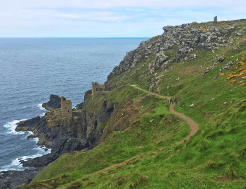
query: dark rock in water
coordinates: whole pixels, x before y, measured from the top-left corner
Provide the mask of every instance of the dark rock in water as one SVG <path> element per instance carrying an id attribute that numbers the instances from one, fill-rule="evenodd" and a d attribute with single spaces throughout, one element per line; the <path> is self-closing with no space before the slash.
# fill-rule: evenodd
<path id="1" fill-rule="evenodd" d="M 78 104 L 75 106 L 77 110 L 78 109 L 83 109 L 83 102 L 79 104 Z"/>
<path id="2" fill-rule="evenodd" d="M 24 121 L 18 123 L 15 131 L 31 131 L 35 134 L 27 138 L 39 137 L 39 140 L 37 144 L 42 146 L 44 148 L 51 148 L 51 153 L 33 159 L 23 160 L 19 160 L 24 167 L 31 167 L 35 169 L 40 169 L 45 166 L 53 162 L 63 154 L 73 152 L 73 151 L 88 150 L 92 149 L 99 144 L 101 136 L 102 136 L 104 129 L 103 127 L 99 127 L 99 124 L 105 122 L 109 119 L 111 115 L 114 110 L 114 104 L 110 104 L 106 101 L 104 101 L 97 112 L 88 112 L 83 106 L 83 102 L 76 107 L 82 111 L 73 112 L 71 119 L 52 120 L 57 122 L 55 126 L 48 125 L 49 119 L 45 118 L 56 111 L 52 111 L 48 112 L 45 116 L 41 117 L 38 116 L 34 118 Z M 56 107 L 56 108 L 60 106 L 60 97 L 51 94 L 49 103 L 44 103 L 47 109 Z M 30 182 L 35 175 L 32 177 L 28 176 L 19 184 Z M 85 93 L 85 98 L 91 98 L 91 89 Z M 5 178 L 4 181 L 0 181 L 7 186 L 9 182 Z M 12 182 L 15 183 L 15 181 L 10 180 L 10 186 L 12 186 Z"/>
<path id="3" fill-rule="evenodd" d="M 16 188 L 20 185 L 25 184 L 23 183 L 29 184 L 36 174 L 44 168 L 42 167 L 38 168 L 35 168 L 27 169 L 23 171 L 13 171 L 15 170 L 8 171 L 4 171 L 0 173 L 0 188 L 3 189 L 8 189 L 6 188 L 12 189 Z"/>
<path id="4" fill-rule="evenodd" d="M 20 160 L 20 161 L 24 167 L 41 167 L 46 166 L 50 163 L 54 161 L 60 156 L 65 153 L 68 153 L 74 151 L 78 151 L 89 147 L 89 145 L 87 143 L 83 144 L 82 143 L 75 140 L 72 140 L 68 141 L 68 137 L 70 136 L 58 136 L 58 140 L 57 138 L 53 143 L 55 143 L 52 147 L 51 153 L 44 155 L 40 157 L 35 157 L 37 158 L 26 160 L 28 161 Z"/>
<path id="5" fill-rule="evenodd" d="M 22 121 L 16 124 L 18 125 L 17 128 L 24 127 L 32 127 L 38 123 L 39 123 L 39 122 L 41 118 L 38 116 L 37 117 L 24 121 Z M 15 130 L 18 131 L 18 130 L 19 129 Z"/>
<path id="6" fill-rule="evenodd" d="M 30 135 L 26 138 L 28 139 L 37 138 L 39 136 L 37 135 Z"/>
<path id="7" fill-rule="evenodd" d="M 24 121 L 18 123 L 16 128 L 14 129 L 18 132 L 19 131 L 32 131 L 34 134 L 33 138 L 34 137 L 39 137 L 39 140 L 38 145 L 45 145 L 46 147 L 50 147 L 52 144 L 52 138 L 48 138 L 50 137 L 49 134 L 51 134 L 51 128 L 48 127 L 47 121 L 45 118 L 45 117 L 40 118 L 38 115 L 37 117 Z M 27 138 L 32 138 L 31 136 Z M 46 133 L 46 137 L 45 135 Z"/>
<path id="8" fill-rule="evenodd" d="M 43 107 L 47 110 L 50 111 L 54 109 L 61 108 L 61 98 L 59 96 L 55 95 L 51 94 L 53 95 L 50 95 L 50 101 L 46 103 L 43 103 L 42 106 Z M 66 100 L 65 97 L 64 100 Z"/>
<path id="9" fill-rule="evenodd" d="M 51 149 L 51 153 L 33 159 L 29 159 L 25 161 L 20 159 L 20 161 L 24 167 L 41 167 L 45 166 L 54 161 L 60 156 L 64 153 L 69 153 L 69 152 L 81 150 L 86 148 L 90 148 L 94 147 L 88 142 L 86 138 L 77 138 L 78 133 L 76 128 L 81 126 L 77 124 L 81 121 L 75 122 L 77 121 L 72 121 L 68 127 L 64 126 L 52 127 L 51 129 L 48 125 L 45 117 L 40 118 L 39 116 L 19 123 L 15 130 L 18 131 L 31 131 L 35 134 L 27 138 L 39 137 L 38 145 L 43 145 Z M 85 134 L 81 133 L 82 137 Z"/>

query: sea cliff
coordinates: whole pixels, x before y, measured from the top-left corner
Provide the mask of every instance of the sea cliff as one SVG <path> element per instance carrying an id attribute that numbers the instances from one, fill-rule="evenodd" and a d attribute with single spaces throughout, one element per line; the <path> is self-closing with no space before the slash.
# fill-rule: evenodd
<path id="1" fill-rule="evenodd" d="M 86 92 L 82 103 L 77 105 L 72 111 L 72 116 L 67 119 L 63 119 L 54 112 L 61 110 L 61 98 L 55 95 L 50 95 L 50 101 L 42 105 L 49 111 L 44 117 L 38 117 L 19 123 L 15 131 L 31 131 L 35 134 L 29 137 L 39 137 L 39 144 L 51 149 L 51 153 L 37 158 L 22 162 L 23 166 L 40 168 L 45 170 L 35 178 L 31 186 L 41 188 L 40 180 L 45 179 L 47 183 L 55 183 L 59 186 L 71 182 L 71 187 L 89 186 L 102 182 L 98 180 L 86 181 L 92 179 L 94 175 L 99 174 L 104 178 L 103 168 L 107 169 L 107 165 L 119 167 L 133 161 L 129 168 L 141 162 L 141 158 L 146 160 L 140 167 L 145 166 L 148 158 L 158 163 L 161 155 L 163 161 L 176 161 L 173 156 L 179 161 L 185 163 L 191 161 L 196 154 L 203 153 L 210 147 L 213 129 L 225 124 L 227 117 L 219 117 L 216 122 L 216 116 L 227 114 L 225 105 L 235 108 L 238 117 L 242 116 L 239 109 L 243 108 L 246 101 L 242 101 L 242 96 L 238 95 L 235 101 L 229 99 L 225 102 L 217 102 L 216 107 L 210 108 L 216 95 L 221 95 L 221 99 L 234 97 L 231 93 L 226 95 L 216 89 L 222 86 L 230 91 L 225 82 L 218 86 L 217 82 L 222 82 L 222 72 L 233 71 L 232 66 L 237 64 L 245 49 L 244 37 L 246 33 L 246 27 L 245 20 L 217 22 L 183 24 L 179 26 L 163 26 L 164 33 L 141 43 L 137 49 L 127 53 L 123 60 L 113 70 L 105 83 L 105 93 L 92 98 L 92 89 Z M 189 132 L 187 124 L 184 120 L 174 116 L 168 110 L 169 104 L 164 100 L 174 97 L 178 100 L 177 109 L 194 119 L 201 125 L 202 130 L 192 138 L 193 143 L 186 141 L 178 147 L 173 147 L 178 141 L 184 139 Z M 81 175 L 82 180 L 76 182 L 69 173 L 61 175 L 56 175 L 58 180 L 52 180 L 52 163 L 60 165 L 66 173 L 66 166 L 61 164 L 74 153 L 75 160 L 78 154 L 86 159 L 78 168 L 74 168 L 76 173 L 82 170 L 87 170 Z M 148 171 L 149 177 L 143 174 L 132 179 L 130 175 L 124 176 L 117 176 L 114 186 L 124 187 L 144 186 L 147 182 L 151 188 L 152 179 Z M 218 166 L 227 167 L 229 160 L 223 160 L 224 164 L 204 164 L 204 169 Z M 183 177 L 181 173 L 173 173 L 166 169 L 167 173 L 166 177 L 175 180 L 177 175 Z M 164 99 L 147 95 L 145 91 L 152 92 L 158 95 Z M 36 168 L 32 176 L 23 182 L 29 183 L 37 172 Z M 234 83 L 243 84 L 245 79 L 239 78 Z M 225 173 L 226 178 L 236 177 L 234 172 L 232 175 Z M 180 160 L 178 155 L 182 151 L 186 155 Z M 113 178 L 118 170 L 113 170 L 112 174 L 108 172 Z M 238 94 L 243 94 L 242 88 L 238 87 Z M 193 156 L 188 153 L 190 149 L 194 150 Z M 11 176 L 8 182 L 11 187 L 18 185 L 11 186 L 12 180 Z M 199 140 L 205 136 L 209 138 L 204 141 Z M 152 155 L 144 156 L 149 150 Z M 216 130 L 214 135 L 222 136 Z M 228 134 L 235 133 L 229 128 Z M 88 168 L 98 163 L 98 167 Z M 184 168 L 181 162 L 177 167 Z M 142 90 L 136 89 L 137 84 Z M 171 169 L 175 169 L 170 162 Z M 99 146 L 94 152 L 95 146 Z"/>

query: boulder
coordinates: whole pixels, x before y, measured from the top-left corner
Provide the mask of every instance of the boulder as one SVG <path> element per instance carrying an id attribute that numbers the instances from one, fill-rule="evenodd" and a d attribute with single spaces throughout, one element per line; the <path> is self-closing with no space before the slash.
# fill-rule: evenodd
<path id="1" fill-rule="evenodd" d="M 195 58 L 196 60 L 196 54 L 191 54 L 190 57 L 190 61 L 194 60 Z"/>
<path id="2" fill-rule="evenodd" d="M 155 58 L 149 65 L 149 69 L 150 71 L 153 70 L 152 72 L 160 68 L 162 64 L 163 65 L 168 59 L 168 56 L 165 55 L 164 52 L 160 52 L 158 53 L 157 53 Z"/>
<path id="3" fill-rule="evenodd" d="M 206 68 L 204 74 L 203 73 L 204 76 L 210 72 L 209 68 Z"/>

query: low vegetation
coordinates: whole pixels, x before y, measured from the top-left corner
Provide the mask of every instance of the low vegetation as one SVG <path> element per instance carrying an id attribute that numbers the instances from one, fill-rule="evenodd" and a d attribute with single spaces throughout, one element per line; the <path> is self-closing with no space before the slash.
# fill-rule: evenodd
<path id="1" fill-rule="evenodd" d="M 75 152 L 63 155 L 38 174 L 29 185 L 23 186 L 23 188 L 57 188 L 61 189 L 86 188 L 173 188 L 244 188 L 246 181 L 246 131 L 245 127 L 246 115 L 245 56 L 244 47 L 240 48 L 235 55 L 234 48 L 222 47 L 214 52 L 205 50 L 195 51 L 197 58 L 193 60 L 184 60 L 177 63 L 172 63 L 166 70 L 158 69 L 152 74 L 148 74 L 149 64 L 155 56 L 151 56 L 126 73 L 122 73 L 119 77 L 114 78 L 109 82 L 117 86 L 105 96 L 99 96 L 93 100 L 89 98 L 84 105 L 92 110 L 97 108 L 97 104 L 101 104 L 104 100 L 117 105 L 109 121 L 100 125 L 105 128 L 101 143 L 92 150 Z M 169 112 L 169 103 L 164 99 L 145 93 L 129 85 L 136 85 L 148 91 L 150 82 L 155 82 L 153 92 L 165 96 L 172 96 L 179 100 L 175 110 L 188 116 L 198 123 L 200 128 L 196 134 L 182 144 L 173 145 L 189 135 L 189 125 L 179 117 Z M 215 55 L 224 56 L 224 61 L 218 63 L 217 67 L 212 68 L 214 64 L 213 59 Z M 236 63 L 221 72 L 220 68 L 230 61 Z M 194 27 L 207 28 L 206 24 L 193 23 Z M 221 28 L 233 22 L 219 22 Z M 176 50 L 170 51 L 168 56 L 174 56 Z M 204 75 L 206 67 L 211 71 Z M 237 44 L 241 39 L 237 39 L 233 45 Z"/>

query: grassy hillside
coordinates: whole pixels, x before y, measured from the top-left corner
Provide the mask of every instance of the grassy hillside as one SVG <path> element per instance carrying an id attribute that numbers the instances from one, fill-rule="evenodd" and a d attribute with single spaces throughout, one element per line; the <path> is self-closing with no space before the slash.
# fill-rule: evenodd
<path id="1" fill-rule="evenodd" d="M 154 54 L 127 73 L 123 73 L 109 82 L 118 86 L 104 96 L 99 96 L 93 100 L 87 100 L 84 105 L 88 108 L 96 107 L 106 100 L 110 103 L 118 104 L 109 121 L 99 126 L 105 128 L 101 143 L 91 151 L 81 151 L 63 155 L 38 174 L 28 186 L 22 188 L 136 188 L 243 188 L 246 183 L 246 94 L 245 62 L 246 46 L 244 42 L 245 33 L 229 47 L 222 47 L 218 50 L 214 51 L 201 50 L 193 52 L 198 57 L 192 61 L 188 60 L 174 63 L 166 70 L 159 69 L 153 74 L 148 74 L 148 65 L 155 58 Z M 136 89 L 129 85 L 135 84 L 147 91 L 151 82 L 156 83 L 151 91 L 164 96 L 173 96 L 179 100 L 175 110 L 188 116 L 198 123 L 200 128 L 196 134 L 182 144 L 173 145 L 189 135 L 189 125 L 179 117 L 169 112 L 169 103 L 165 100 Z M 220 62 L 212 69 L 214 64 L 213 59 L 216 55 L 224 57 L 224 61 Z M 227 69 L 220 71 L 223 66 L 230 61 L 235 62 Z M 170 56 L 175 55 L 176 48 L 168 52 Z M 236 48 L 231 48 L 238 44 L 241 44 Z M 209 72 L 204 74 L 207 67 Z"/>

